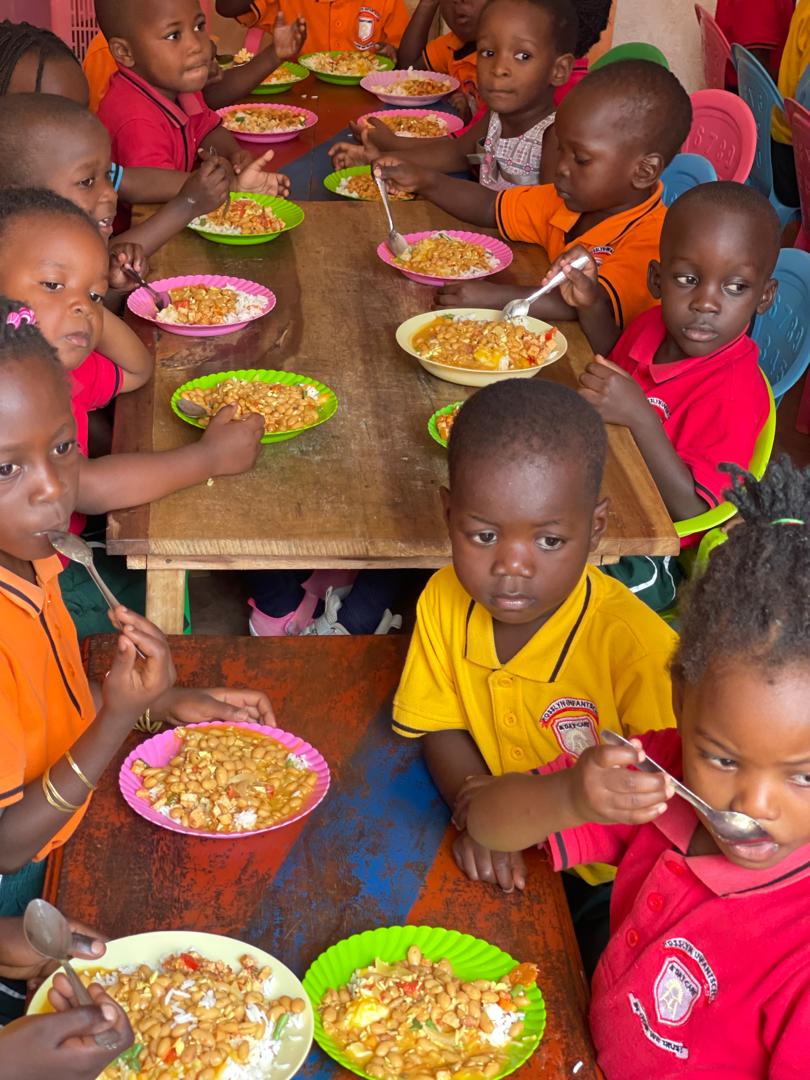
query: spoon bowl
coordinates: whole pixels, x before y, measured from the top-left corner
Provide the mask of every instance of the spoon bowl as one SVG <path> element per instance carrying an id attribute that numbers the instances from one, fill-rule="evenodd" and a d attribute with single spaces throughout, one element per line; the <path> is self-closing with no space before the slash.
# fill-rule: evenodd
<path id="1" fill-rule="evenodd" d="M 185 415 L 193 419 L 199 419 L 211 415 L 208 409 L 204 406 L 185 398 L 180 397 L 175 403 L 178 409 Z"/>
<path id="2" fill-rule="evenodd" d="M 406 258 L 410 253 L 411 249 L 408 243 L 395 227 L 390 206 L 385 180 L 373 171 L 373 176 L 381 198 L 387 218 L 389 230 L 386 240 L 387 246 L 395 258 Z"/>
<path id="3" fill-rule="evenodd" d="M 518 298 L 507 303 L 501 313 L 501 321 L 508 321 L 527 316 L 531 306 L 536 300 L 552 291 L 565 281 L 565 274 L 560 270 L 548 282 L 541 286 L 527 297 L 523 298 Z M 572 261 L 571 268 L 580 269 L 587 265 L 590 260 L 589 255 L 583 254 Z"/>
<path id="4" fill-rule="evenodd" d="M 150 294 L 155 304 L 157 311 L 161 311 L 168 307 L 172 303 L 170 295 L 166 292 L 159 291 L 152 287 L 143 277 L 143 276 L 130 265 L 125 265 L 122 270 L 131 280 L 135 281 Z"/>

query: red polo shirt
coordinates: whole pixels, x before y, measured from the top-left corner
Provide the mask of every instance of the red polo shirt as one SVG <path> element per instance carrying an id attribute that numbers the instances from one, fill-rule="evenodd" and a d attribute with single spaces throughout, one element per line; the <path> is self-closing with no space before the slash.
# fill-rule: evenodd
<path id="1" fill-rule="evenodd" d="M 619 866 L 611 903 L 611 939 L 593 978 L 590 1025 L 604 1076 L 629 1080 L 701 1076 L 715 1080 L 797 1080 L 807 1078 L 810 1012 L 810 845 L 802 847 L 770 870 L 755 871 L 740 868 L 719 854 L 689 857 L 686 853 L 697 822 L 693 809 L 676 796 L 660 819 L 644 826 L 586 825 L 551 836 L 547 845 L 556 870 L 601 860 Z M 680 738 L 675 730 L 649 732 L 640 739 L 653 758 L 677 777 L 682 776 Z M 559 758 L 547 771 L 565 767 L 571 760 Z"/>
<path id="2" fill-rule="evenodd" d="M 88 415 L 91 411 L 105 407 L 119 392 L 121 381 L 121 369 L 110 359 L 95 351 L 90 353 L 83 363 L 77 368 L 69 372 L 71 388 L 71 405 L 76 425 L 78 448 L 84 456 L 88 456 L 88 434 L 89 422 Z M 86 516 L 74 512 L 71 517 L 70 531 L 80 536 L 85 524 Z"/>
<path id="3" fill-rule="evenodd" d="M 667 334 L 659 305 L 636 318 L 616 344 L 609 358 L 634 378 L 658 412 L 669 440 L 694 477 L 696 493 L 712 507 L 722 501 L 723 492 L 730 486 L 729 475 L 718 470 L 720 462 L 735 463 L 747 468 L 751 460 L 756 440 L 769 415 L 769 399 L 763 375 L 758 366 L 759 346 L 745 334 L 705 357 L 689 358 L 666 364 L 653 364 L 653 357 Z"/>
<path id="4" fill-rule="evenodd" d="M 766 50 L 770 55 L 766 66 L 773 72 L 778 72 L 782 52 L 786 41 L 795 7 L 794 0 L 717 0 L 715 19 L 730 43 L 737 43 L 750 50 Z M 727 82 L 732 86 L 737 87 L 736 73 L 730 63 L 727 72 Z"/>
<path id="5" fill-rule="evenodd" d="M 110 80 L 108 89 L 98 109 L 98 116 L 110 133 L 112 145 L 112 159 L 124 167 L 152 167 L 191 172 L 198 162 L 197 151 L 206 136 L 221 123 L 219 116 L 207 107 L 201 93 L 181 95 L 176 103 L 171 101 L 130 70 L 119 68 Z"/>

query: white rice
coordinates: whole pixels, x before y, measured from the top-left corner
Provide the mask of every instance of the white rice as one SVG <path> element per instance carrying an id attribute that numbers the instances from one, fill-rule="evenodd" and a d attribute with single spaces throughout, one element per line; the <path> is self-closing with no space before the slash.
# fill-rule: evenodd
<path id="1" fill-rule="evenodd" d="M 235 293 L 237 298 L 237 307 L 235 312 L 229 315 L 216 325 L 225 325 L 243 322 L 256 317 L 263 313 L 267 306 L 268 301 L 266 297 L 252 295 L 236 289 L 231 286 L 223 286 L 223 289 Z M 158 322 L 176 325 L 192 325 L 180 321 L 171 305 L 165 309 L 156 313 L 156 318 Z"/>
<path id="2" fill-rule="evenodd" d="M 304 1014 L 291 1014 L 281 1038 L 276 1040 L 272 1036 L 274 1025 L 268 1025 L 264 1038 L 260 1041 L 248 1040 L 253 1043 L 247 1063 L 241 1064 L 232 1059 L 228 1059 L 217 1080 L 266 1080 L 271 1067 L 275 1065 L 276 1059 L 284 1042 L 298 1042 L 304 1037 L 295 1030 L 300 1030 Z M 290 1070 L 289 1064 L 276 1065 L 276 1069 L 281 1072 Z"/>
<path id="3" fill-rule="evenodd" d="M 242 810 L 235 816 L 234 823 L 237 829 L 244 830 L 249 830 L 255 827 L 257 820 L 257 812 L 254 810 Z"/>
<path id="4" fill-rule="evenodd" d="M 290 767 L 299 770 L 305 770 L 309 768 L 308 761 L 304 755 L 290 754 L 287 759 L 286 764 Z M 317 397 L 318 393 L 315 387 L 308 385 L 307 390 L 308 396 Z"/>
<path id="5" fill-rule="evenodd" d="M 507 1044 L 510 1040 L 509 1032 L 513 1024 L 523 1018 L 521 1013 L 511 1011 L 507 1012 L 498 1003 L 489 1003 L 484 1006 L 484 1011 L 493 1024 L 493 1032 L 482 1035 L 485 1040 L 495 1047 L 501 1047 Z"/>
<path id="6" fill-rule="evenodd" d="M 359 199 L 362 198 L 349 187 L 349 184 L 351 177 L 342 178 L 337 187 L 337 193 L 349 198 Z"/>

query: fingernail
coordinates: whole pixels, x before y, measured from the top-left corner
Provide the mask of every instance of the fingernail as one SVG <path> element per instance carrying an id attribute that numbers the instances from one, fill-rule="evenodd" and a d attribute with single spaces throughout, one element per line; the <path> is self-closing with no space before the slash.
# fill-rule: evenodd
<path id="1" fill-rule="evenodd" d="M 94 940 L 90 946 L 90 950 L 93 955 L 102 955 L 104 952 L 104 945 L 99 941 Z"/>
<path id="2" fill-rule="evenodd" d="M 667 803 L 661 803 L 656 808 L 656 813 L 660 815 L 660 814 L 664 813 L 667 809 Z"/>
<path id="3" fill-rule="evenodd" d="M 104 1002 L 101 1006 L 101 1012 L 105 1019 L 111 1022 L 115 1022 L 117 1018 L 117 1013 L 115 1008 L 111 1003 Z"/>

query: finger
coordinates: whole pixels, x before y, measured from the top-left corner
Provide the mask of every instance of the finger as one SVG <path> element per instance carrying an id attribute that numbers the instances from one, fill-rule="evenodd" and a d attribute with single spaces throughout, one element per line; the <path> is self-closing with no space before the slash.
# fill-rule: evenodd
<path id="1" fill-rule="evenodd" d="M 496 869 L 493 860 L 493 853 L 477 844 L 473 847 L 471 843 L 472 851 L 473 852 L 478 879 L 487 883 L 495 883 L 497 879 Z"/>
<path id="2" fill-rule="evenodd" d="M 463 834 L 454 841 L 454 855 L 458 866 L 469 880 L 474 881 L 480 880 L 475 854 L 475 846 L 468 834 Z"/>
<path id="3" fill-rule="evenodd" d="M 580 375 L 579 381 L 580 386 L 593 392 L 601 396 L 605 391 L 606 387 L 605 380 L 587 370 Z"/>
<path id="4" fill-rule="evenodd" d="M 122 605 L 118 605 L 113 612 L 117 621 L 125 628 L 131 628 L 144 637 L 153 639 L 155 642 L 167 647 L 166 638 L 157 626 L 144 616 Z"/>
<path id="5" fill-rule="evenodd" d="M 512 871 L 511 860 L 508 853 L 496 852 L 491 853 L 491 860 L 495 881 L 504 893 L 510 893 L 514 891 L 514 883 Z"/>
<path id="6" fill-rule="evenodd" d="M 108 1020 L 98 1005 L 69 1007 L 48 1016 L 48 1033 L 47 1042 L 56 1046 L 60 1045 L 72 1037 L 87 1035 L 111 1028 L 113 1021 Z"/>
<path id="7" fill-rule="evenodd" d="M 629 378 L 629 373 L 613 362 L 598 354 L 595 358 L 595 366 L 598 365 L 604 368 L 611 370 L 624 377 Z"/>
<path id="8" fill-rule="evenodd" d="M 270 149 L 253 161 L 252 164 L 262 167 L 270 162 L 275 157 L 275 150 Z"/>
<path id="9" fill-rule="evenodd" d="M 514 852 L 510 854 L 510 859 L 512 867 L 512 874 L 515 887 L 520 890 L 525 889 L 526 881 L 526 867 L 522 852 Z"/>
<path id="10" fill-rule="evenodd" d="M 70 919 L 68 921 L 72 932 L 71 951 L 70 955 L 78 957 L 99 958 L 105 953 L 105 939 L 94 929 L 80 922 Z"/>

